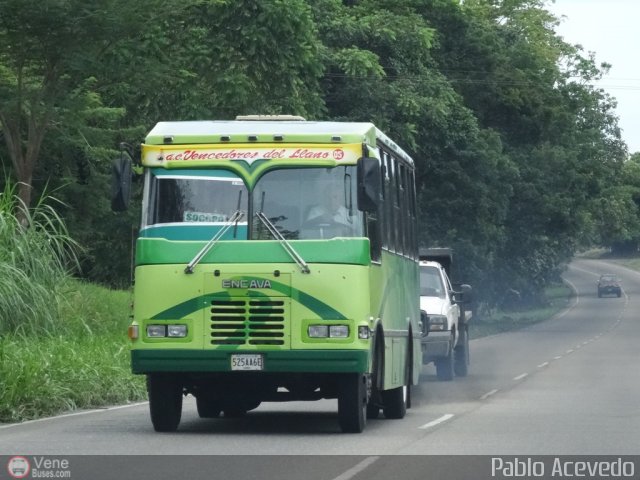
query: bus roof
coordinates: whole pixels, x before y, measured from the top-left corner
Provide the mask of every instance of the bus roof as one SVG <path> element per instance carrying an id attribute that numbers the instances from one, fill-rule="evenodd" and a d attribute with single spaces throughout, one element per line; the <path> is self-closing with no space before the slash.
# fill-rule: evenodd
<path id="1" fill-rule="evenodd" d="M 365 143 L 371 146 L 377 146 L 378 141 L 392 150 L 401 157 L 413 164 L 411 157 L 371 123 L 365 122 L 304 121 L 296 120 L 224 120 L 210 121 L 202 120 L 200 121 L 182 121 L 160 122 L 149 132 L 145 140 L 146 145 L 188 144 L 263 143 L 325 143 L 330 144 L 353 143 Z"/>

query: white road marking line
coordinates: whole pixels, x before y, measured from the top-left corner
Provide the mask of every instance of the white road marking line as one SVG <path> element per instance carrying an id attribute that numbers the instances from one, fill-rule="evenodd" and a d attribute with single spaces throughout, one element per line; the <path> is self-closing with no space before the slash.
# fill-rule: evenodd
<path id="1" fill-rule="evenodd" d="M 537 366 L 537 368 L 543 368 L 549 365 L 549 362 L 545 362 Z"/>
<path id="2" fill-rule="evenodd" d="M 497 393 L 498 393 L 499 390 L 495 389 L 488 392 L 480 397 L 480 400 L 485 400 L 491 396 Z"/>
<path id="3" fill-rule="evenodd" d="M 556 356 L 555 355 L 554 360 L 558 360 L 562 358 L 562 355 L 558 355 L 560 356 Z"/>
<path id="4" fill-rule="evenodd" d="M 335 478 L 332 480 L 349 480 L 353 478 L 358 474 L 367 468 L 381 457 L 377 456 L 372 456 L 366 458 L 362 461 Z"/>
<path id="5" fill-rule="evenodd" d="M 433 421 L 427 423 L 419 427 L 419 429 L 427 429 L 433 427 L 442 423 L 454 417 L 454 414 L 446 414 L 441 417 Z"/>
<path id="6" fill-rule="evenodd" d="M 100 413 L 115 410 L 133 407 L 149 403 L 146 400 L 145 402 L 141 402 L 111 407 L 86 410 L 53 416 L 47 417 L 15 423 L 0 425 L 0 430 L 36 423 L 70 417 L 85 415 L 95 413 Z"/>
<path id="7" fill-rule="evenodd" d="M 572 349 L 570 349 L 566 351 L 566 354 L 570 354 L 574 352 L 574 350 Z"/>
<path id="8" fill-rule="evenodd" d="M 523 373 L 513 378 L 514 381 L 517 381 L 522 379 L 528 376 L 528 373 Z"/>

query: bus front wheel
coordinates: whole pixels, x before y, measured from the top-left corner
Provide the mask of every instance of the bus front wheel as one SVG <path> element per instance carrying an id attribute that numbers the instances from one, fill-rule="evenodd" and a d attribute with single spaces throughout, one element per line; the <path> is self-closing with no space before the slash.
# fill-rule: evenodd
<path id="1" fill-rule="evenodd" d="M 367 379 L 365 375 L 357 373 L 355 374 L 346 374 L 342 379 L 338 395 L 338 412 L 339 422 L 341 429 L 344 433 L 361 433 L 365 428 L 367 416 Z"/>
<path id="2" fill-rule="evenodd" d="M 176 431 L 181 419 L 182 406 L 183 400 L 183 387 L 181 381 L 177 376 L 168 374 L 149 374 L 147 377 L 147 387 L 149 402 L 151 420 L 155 431 L 160 432 L 171 432 Z"/>

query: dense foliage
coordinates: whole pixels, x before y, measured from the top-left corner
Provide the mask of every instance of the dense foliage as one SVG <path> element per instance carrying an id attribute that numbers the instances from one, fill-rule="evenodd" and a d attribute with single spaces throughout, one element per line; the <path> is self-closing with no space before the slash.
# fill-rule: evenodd
<path id="1" fill-rule="evenodd" d="M 64 300 L 64 292 L 69 274 L 76 265 L 77 244 L 69 237 L 63 222 L 54 208 L 55 200 L 50 197 L 41 197 L 33 208 L 26 208 L 15 192 L 15 186 L 7 181 L 4 190 L 0 192 L 0 337 L 7 333 L 30 334 L 44 334 L 54 332 L 59 324 L 58 314 L 60 305 Z M 29 228 L 25 228 L 19 218 L 28 220 Z"/>
<path id="2" fill-rule="evenodd" d="M 0 0 L 0 160 L 21 184 L 20 196 L 26 204 L 45 183 L 65 186 L 60 193 L 68 207 L 60 209 L 72 236 L 86 248 L 81 260 L 84 277 L 111 285 L 127 285 L 130 275 L 132 227 L 137 221 L 137 211 L 119 217 L 108 210 L 109 160 L 119 142 L 138 143 L 156 121 L 203 118 L 227 119 L 246 113 L 292 113 L 315 119 L 373 121 L 415 157 L 418 171 L 421 244 L 453 247 L 458 257 L 458 278 L 474 283 L 487 304 L 501 303 L 508 288 L 520 290 L 523 298 L 535 301 L 543 286 L 556 279 L 566 261 L 582 246 L 603 245 L 628 251 L 637 250 L 640 233 L 640 161 L 636 155 L 628 159 L 614 111 L 616 101 L 592 84 L 608 69 L 578 47 L 566 43 L 553 32 L 557 21 L 539 0 L 141 0 L 133 3 L 121 0 Z"/>

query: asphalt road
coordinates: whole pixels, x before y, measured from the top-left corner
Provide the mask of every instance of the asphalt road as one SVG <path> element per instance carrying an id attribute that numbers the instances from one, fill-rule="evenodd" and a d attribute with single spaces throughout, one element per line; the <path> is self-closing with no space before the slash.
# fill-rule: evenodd
<path id="1" fill-rule="evenodd" d="M 592 260 L 577 260 L 564 275 L 578 294 L 569 309 L 551 320 L 517 332 L 502 334 L 471 341 L 471 375 L 448 382 L 438 382 L 432 364 L 424 367 L 420 384 L 413 392 L 413 406 L 403 420 L 370 420 L 363 434 L 340 434 L 336 401 L 267 403 L 240 419 L 199 419 L 192 398 L 186 400 L 181 424 L 177 433 L 161 434 L 153 432 L 146 403 L 83 412 L 15 425 L 0 426 L 0 455 L 222 455 L 235 457 L 217 457 L 217 474 L 239 478 L 300 478 L 301 467 L 309 479 L 389 478 L 382 475 L 397 470 L 398 455 L 589 455 L 593 454 L 640 455 L 640 305 L 640 274 L 616 265 Z M 595 283 L 600 273 L 615 272 L 623 279 L 623 297 L 597 298 Z M 426 478 L 420 461 L 405 462 L 402 478 Z M 159 460 L 155 466 L 165 472 L 172 468 Z M 241 460 L 235 455 L 258 455 Z M 278 455 L 278 462 L 262 455 Z"/>

